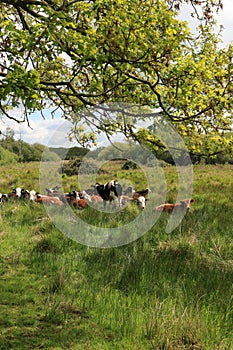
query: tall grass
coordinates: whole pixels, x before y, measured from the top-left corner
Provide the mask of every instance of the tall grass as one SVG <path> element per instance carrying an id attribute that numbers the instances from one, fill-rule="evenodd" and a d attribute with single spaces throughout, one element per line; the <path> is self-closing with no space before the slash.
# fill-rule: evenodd
<path id="1" fill-rule="evenodd" d="M 92 248 L 81 245 L 65 236 L 50 221 L 43 206 L 31 203 L 10 201 L 1 209 L 0 242 L 0 350 L 14 349 L 18 350 L 37 349 L 70 349 L 74 350 L 93 349 L 136 350 L 140 349 L 167 350 L 226 350 L 233 349 L 233 302 L 232 203 L 231 199 L 233 186 L 231 178 L 232 166 L 195 166 L 194 171 L 194 195 L 195 203 L 180 225 L 171 234 L 164 232 L 169 215 L 163 214 L 155 225 L 142 237 L 130 244 L 121 247 L 105 249 Z M 20 168 L 21 173 L 4 180 L 6 168 L 2 170 L 2 188 L 6 190 L 10 182 L 25 187 L 38 188 L 37 166 L 29 164 Z M 106 214 L 101 214 L 88 207 L 86 211 L 76 213 L 84 220 L 89 221 L 99 226 L 103 220 L 108 223 Z M 175 200 L 177 190 L 176 175 L 172 166 L 165 170 L 170 200 Z M 140 210 L 135 207 L 130 208 L 110 219 L 109 224 L 118 224 L 134 218 Z M 113 165 L 113 171 L 123 178 L 124 174 Z M 66 183 L 67 187 L 76 182 L 75 178 L 69 178 Z"/>

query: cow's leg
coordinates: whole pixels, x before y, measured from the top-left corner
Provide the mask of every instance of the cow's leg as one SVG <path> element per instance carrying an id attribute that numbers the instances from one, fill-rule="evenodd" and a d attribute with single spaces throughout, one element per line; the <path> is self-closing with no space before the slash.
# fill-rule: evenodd
<path id="1" fill-rule="evenodd" d="M 122 196 L 120 196 L 122 195 L 118 196 L 118 202 L 120 208 L 122 205 Z"/>

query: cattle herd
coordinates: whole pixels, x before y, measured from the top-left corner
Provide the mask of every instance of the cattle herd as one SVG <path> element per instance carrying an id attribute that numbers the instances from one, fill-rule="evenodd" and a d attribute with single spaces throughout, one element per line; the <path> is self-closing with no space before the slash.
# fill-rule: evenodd
<path id="1" fill-rule="evenodd" d="M 33 190 L 29 191 L 25 189 L 18 187 L 14 189 L 8 194 L 0 194 L 0 203 L 3 204 L 7 202 L 9 198 L 32 201 L 45 204 L 57 205 L 58 206 L 71 205 L 79 209 L 83 209 L 91 203 L 101 203 L 104 209 L 106 208 L 106 203 L 109 202 L 111 206 L 118 207 L 123 207 L 130 202 L 135 202 L 143 209 L 144 209 L 148 200 L 148 197 L 151 192 L 149 188 L 137 191 L 134 190 L 133 186 L 129 186 L 123 191 L 122 185 L 118 181 L 112 180 L 104 184 L 97 183 L 90 188 L 82 191 L 73 191 L 65 193 L 59 191 L 59 187 L 57 186 L 50 188 L 46 188 L 47 194 L 41 194 Z M 191 199 L 185 199 L 176 204 L 165 203 L 158 206 L 153 209 L 154 211 L 163 212 L 170 212 L 177 210 L 186 210 L 190 208 L 190 204 L 195 200 Z"/>

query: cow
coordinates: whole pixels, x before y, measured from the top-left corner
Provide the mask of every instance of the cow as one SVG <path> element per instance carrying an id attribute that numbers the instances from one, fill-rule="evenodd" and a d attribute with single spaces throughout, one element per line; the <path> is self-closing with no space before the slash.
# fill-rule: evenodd
<path id="1" fill-rule="evenodd" d="M 78 191 L 73 190 L 73 191 L 66 193 L 64 195 L 65 200 L 69 203 L 72 203 L 73 200 L 77 200 L 80 199 L 80 196 Z"/>
<path id="2" fill-rule="evenodd" d="M 173 204 L 169 203 L 162 204 L 158 206 L 153 209 L 155 211 L 162 212 L 166 212 L 170 213 L 178 211 L 186 211 L 190 209 L 190 204 L 194 202 L 194 199 L 183 199 L 185 200 L 180 200 L 180 203 Z"/>
<path id="3" fill-rule="evenodd" d="M 147 200 L 148 199 L 143 196 L 137 195 L 133 197 L 127 196 L 126 195 L 122 195 L 121 202 L 124 207 L 127 203 L 132 202 L 136 203 L 139 206 L 143 209 L 145 208 Z"/>
<path id="4" fill-rule="evenodd" d="M 121 197 L 121 202 L 122 206 L 124 206 L 129 202 L 133 200 L 132 197 L 131 197 L 127 195 L 123 194 Z"/>
<path id="5" fill-rule="evenodd" d="M 76 199 L 72 200 L 71 204 L 75 207 L 79 209 L 82 209 L 88 206 L 88 201 L 86 199 L 82 198 L 80 199 Z"/>
<path id="6" fill-rule="evenodd" d="M 57 185 L 55 186 L 50 188 L 46 188 L 46 189 L 48 196 L 49 194 L 53 194 L 58 193 L 58 189 L 61 188 Z"/>
<path id="7" fill-rule="evenodd" d="M 38 193 L 34 190 L 31 190 L 29 193 L 29 200 L 31 201 L 35 201 Z"/>
<path id="8" fill-rule="evenodd" d="M 0 193 L 0 204 L 5 204 L 6 203 L 8 199 L 8 195 L 6 194 L 4 194 Z"/>
<path id="9" fill-rule="evenodd" d="M 49 204 L 54 204 L 59 206 L 63 206 L 64 204 L 64 202 L 59 198 L 55 196 L 43 195 L 40 194 L 34 190 L 32 190 L 30 191 L 30 195 L 29 197 L 31 201 L 34 201 L 38 203 Z"/>
<path id="10" fill-rule="evenodd" d="M 137 202 L 137 203 L 143 210 L 145 207 L 147 199 L 143 196 L 140 196 L 132 199 Z"/>
<path id="11" fill-rule="evenodd" d="M 30 197 L 30 193 L 29 191 L 19 187 L 18 187 L 14 189 L 8 194 L 8 197 L 11 197 L 23 199 L 29 199 Z"/>
<path id="12" fill-rule="evenodd" d="M 81 198 L 78 191 L 73 190 L 73 191 L 65 193 L 58 191 L 60 187 L 56 185 L 57 186 L 55 186 L 51 188 L 46 188 L 47 194 L 48 196 L 52 197 L 56 197 L 60 199 L 64 204 L 70 203 L 75 199 L 79 199 Z"/>
<path id="13" fill-rule="evenodd" d="M 83 191 L 79 193 L 80 198 L 82 199 L 82 198 L 86 200 L 88 202 L 92 202 L 91 195 L 89 194 L 84 190 Z"/>
<path id="14" fill-rule="evenodd" d="M 132 195 L 135 199 L 136 198 L 142 196 L 146 198 L 148 197 L 148 196 L 152 191 L 148 188 L 146 188 L 146 189 L 138 191 L 134 191 Z"/>
<path id="15" fill-rule="evenodd" d="M 102 184 L 96 183 L 95 188 L 96 192 L 103 200 L 103 204 L 105 209 L 106 207 L 106 203 L 108 200 L 111 204 L 113 202 L 116 197 L 118 200 L 118 205 L 121 206 L 122 187 L 117 181 L 113 180 L 112 180 L 104 184 Z"/>
<path id="16" fill-rule="evenodd" d="M 132 196 L 133 192 L 134 192 L 136 191 L 132 188 L 134 187 L 130 185 L 130 187 L 129 185 L 123 193 L 125 196 Z"/>
<path id="17" fill-rule="evenodd" d="M 122 200 L 124 203 L 128 201 L 133 201 L 137 203 L 143 210 L 145 207 L 146 203 L 148 199 L 148 196 L 152 191 L 148 188 L 142 190 L 136 191 L 134 190 L 133 186 L 128 186 L 126 190 L 124 191 L 124 195 L 122 196 Z"/>
<path id="18" fill-rule="evenodd" d="M 91 196 L 91 202 L 96 203 L 103 203 L 103 200 L 101 196 L 96 194 L 97 195 L 94 194 L 92 195 Z"/>
<path id="19" fill-rule="evenodd" d="M 137 198 L 140 196 L 144 196 L 146 199 L 148 196 L 152 191 L 148 188 L 141 190 L 138 191 L 134 190 L 133 186 L 128 186 L 126 190 L 125 189 L 124 194 L 132 197 Z"/>

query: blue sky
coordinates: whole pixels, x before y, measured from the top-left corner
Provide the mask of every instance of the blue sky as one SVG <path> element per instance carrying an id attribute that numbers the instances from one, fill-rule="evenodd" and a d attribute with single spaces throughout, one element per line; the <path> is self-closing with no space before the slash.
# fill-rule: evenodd
<path id="1" fill-rule="evenodd" d="M 55 114 L 54 119 L 51 113 L 51 110 L 44 111 L 45 121 L 38 111 L 30 116 L 30 129 L 26 123 L 22 124 L 19 124 L 13 121 L 3 117 L 0 120 L 0 130 L 4 131 L 8 125 L 10 127 L 14 130 L 16 139 L 20 138 L 29 143 L 39 143 L 56 147 L 57 146 L 61 146 L 68 147 L 78 145 L 74 142 L 70 143 L 66 137 L 69 128 L 69 124 L 60 118 L 60 113 Z M 233 39 L 233 22 L 232 18 L 233 8 L 233 0 L 223 0 L 224 9 L 216 17 L 219 25 L 223 25 L 224 29 L 222 34 L 223 36 L 224 45 L 229 44 Z M 180 16 L 181 20 L 187 20 L 192 31 L 195 31 L 197 23 L 190 15 L 190 7 L 184 5 Z M 106 140 L 101 136 L 98 141 L 98 145 L 106 145 Z M 17 115 L 20 115 L 20 110 L 16 111 Z M 119 139 L 119 137 L 115 137 L 115 141 Z"/>

